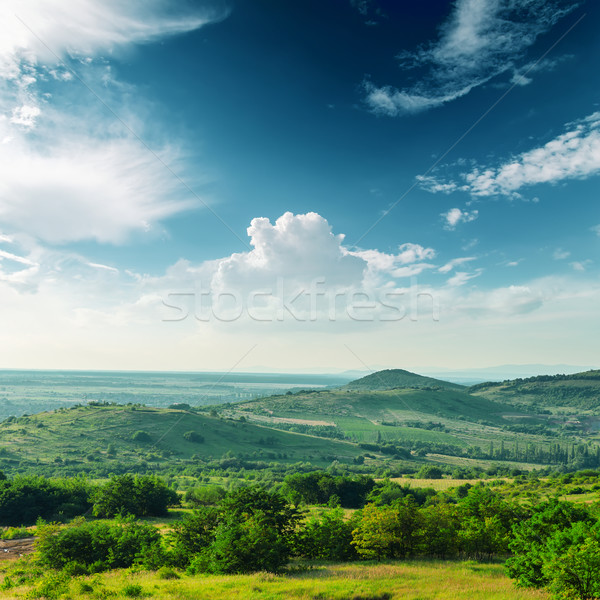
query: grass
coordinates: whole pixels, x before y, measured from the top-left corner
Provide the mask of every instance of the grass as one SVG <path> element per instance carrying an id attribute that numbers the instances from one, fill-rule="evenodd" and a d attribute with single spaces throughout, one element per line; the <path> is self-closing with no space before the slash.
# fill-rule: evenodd
<path id="1" fill-rule="evenodd" d="M 31 474 L 47 466 L 59 468 L 67 466 L 78 471 L 92 470 L 96 463 L 122 463 L 134 465 L 144 461 L 156 464 L 189 460 L 194 457 L 219 459 L 227 452 L 253 460 L 292 462 L 309 460 L 318 465 L 330 464 L 333 460 L 350 461 L 361 453 L 361 449 L 350 443 L 270 429 L 252 424 L 217 418 L 180 410 L 118 406 L 85 406 L 44 413 L 0 424 L 1 469 L 10 472 L 13 466 L 26 467 Z M 184 434 L 190 431 L 198 432 L 204 440 L 202 444 L 184 439 Z M 134 434 L 137 430 L 148 433 L 148 441 L 133 441 Z"/>
<path id="2" fill-rule="evenodd" d="M 460 600 L 466 598 L 477 600 L 505 600 L 548 599 L 545 592 L 517 589 L 506 575 L 502 564 L 483 564 L 472 562 L 411 561 L 395 562 L 316 565 L 309 569 L 284 575 L 261 573 L 250 575 L 224 576 L 194 576 L 178 573 L 179 577 L 166 579 L 155 573 L 123 570 L 87 577 L 80 577 L 57 583 L 63 586 L 63 597 L 94 598 L 110 597 L 118 600 L 131 597 L 154 598 L 165 600 L 284 600 Z M 21 598 L 27 594 L 34 598 L 33 589 L 39 589 L 45 584 L 43 580 L 31 585 L 19 585 L 0 592 L 0 598 L 9 599 Z M 15 571 L 15 564 L 0 571 Z"/>
<path id="3" fill-rule="evenodd" d="M 454 479 L 422 479 L 401 477 L 399 478 L 393 478 L 390 480 L 403 486 L 407 485 L 413 488 L 432 488 L 436 491 L 443 491 L 463 485 L 467 483 L 474 485 L 478 484 L 481 481 L 485 481 L 487 480 L 475 479 L 466 479 L 462 480 Z"/>

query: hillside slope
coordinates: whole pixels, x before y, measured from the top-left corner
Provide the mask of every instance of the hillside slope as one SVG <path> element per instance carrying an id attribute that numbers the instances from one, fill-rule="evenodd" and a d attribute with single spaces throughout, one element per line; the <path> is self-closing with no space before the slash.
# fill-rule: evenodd
<path id="1" fill-rule="evenodd" d="M 477 438 L 478 446 L 483 428 L 498 430 L 509 422 L 502 417 L 504 413 L 515 412 L 513 407 L 469 394 L 463 391 L 426 387 L 371 391 L 341 389 L 322 391 L 307 391 L 253 400 L 236 404 L 224 409 L 226 414 L 237 417 L 243 415 L 249 420 L 278 427 L 295 428 L 322 427 L 326 425 L 348 438 L 358 442 L 370 442 L 378 439 L 443 443 L 461 446 L 469 443 L 469 438 Z"/>
<path id="2" fill-rule="evenodd" d="M 401 369 L 389 369 L 376 372 L 349 383 L 342 387 L 345 389 L 354 390 L 375 391 L 402 388 L 426 388 L 456 390 L 465 390 L 465 386 L 433 378 L 420 375 Z"/>
<path id="3" fill-rule="evenodd" d="M 494 401 L 510 404 L 529 405 L 533 407 L 548 408 L 558 408 L 562 407 L 587 411 L 600 414 L 600 369 L 569 375 L 540 376 L 523 379 L 517 379 L 498 383 L 494 382 L 475 385 L 468 389 L 473 394 Z"/>
<path id="4" fill-rule="evenodd" d="M 289 462 L 310 461 L 319 464 L 327 464 L 334 460 L 348 461 L 359 455 L 361 451 L 353 444 L 270 429 L 254 424 L 222 419 L 184 410 L 112 405 L 102 406 L 88 405 L 7 420 L 0 424 L 0 469 L 10 473 L 25 471 L 31 472 L 52 466 L 58 472 L 97 471 L 102 468 L 117 472 L 125 467 L 134 470 L 141 465 L 153 464 L 158 468 L 163 465 L 200 459 L 219 459 L 227 454 L 252 460 Z"/>

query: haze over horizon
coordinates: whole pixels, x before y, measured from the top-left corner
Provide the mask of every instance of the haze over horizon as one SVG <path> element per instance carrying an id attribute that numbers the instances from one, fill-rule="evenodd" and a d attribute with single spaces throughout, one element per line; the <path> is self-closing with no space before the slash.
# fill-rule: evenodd
<path id="1" fill-rule="evenodd" d="M 488 369 L 490 365 L 600 365 L 597 338 L 600 322 L 600 212 L 598 208 L 600 157 L 599 5 L 590 1 L 529 0 L 514 4 L 482 0 L 412 4 L 367 0 L 268 4 L 221 0 L 183 3 L 76 0 L 67 7 L 58 0 L 6 1 L 0 7 L 0 368 L 213 371 L 243 371 L 262 364 L 276 371 L 370 370 L 380 364 L 416 371 Z"/>

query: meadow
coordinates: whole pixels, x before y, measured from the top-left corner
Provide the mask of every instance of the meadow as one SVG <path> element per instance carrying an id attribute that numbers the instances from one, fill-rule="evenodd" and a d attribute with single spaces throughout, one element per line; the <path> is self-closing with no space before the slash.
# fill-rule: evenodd
<path id="1" fill-rule="evenodd" d="M 119 600 L 135 597 L 165 600 L 279 600 L 461 600 L 467 598 L 475 600 L 521 600 L 550 598 L 544 591 L 518 589 L 506 574 L 502 564 L 483 564 L 472 561 L 414 561 L 410 560 L 338 564 L 297 564 L 292 566 L 289 572 L 279 575 L 260 573 L 248 575 L 220 575 L 192 576 L 176 571 L 153 572 L 130 570 L 115 571 L 91 576 L 61 578 L 52 572 L 37 582 L 27 581 L 9 589 L 0 589 L 0 598 L 8 600 L 24 598 L 111 598 Z M 21 565 L 3 563 L 0 567 L 0 574 L 17 583 L 21 577 L 27 578 L 27 568 Z"/>

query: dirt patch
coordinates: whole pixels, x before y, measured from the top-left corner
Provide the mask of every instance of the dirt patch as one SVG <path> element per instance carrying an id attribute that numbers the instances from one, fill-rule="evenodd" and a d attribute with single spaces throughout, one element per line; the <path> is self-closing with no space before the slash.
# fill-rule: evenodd
<path id="1" fill-rule="evenodd" d="M 16 559 L 23 555 L 31 553 L 34 551 L 34 544 L 35 538 L 32 537 L 26 538 L 10 540 L 0 540 L 0 560 L 7 560 Z"/>

